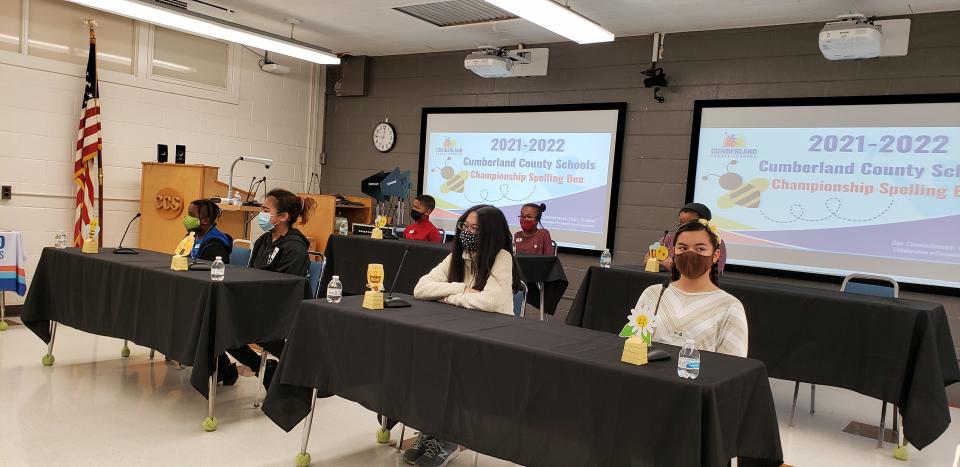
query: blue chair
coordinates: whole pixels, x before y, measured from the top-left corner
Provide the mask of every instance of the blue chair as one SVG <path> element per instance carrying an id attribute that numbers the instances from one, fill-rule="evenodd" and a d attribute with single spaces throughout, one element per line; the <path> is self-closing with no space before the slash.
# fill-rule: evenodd
<path id="1" fill-rule="evenodd" d="M 321 259 L 318 261 L 311 261 L 309 267 L 307 278 L 310 286 L 310 290 L 313 291 L 314 298 L 321 298 L 320 283 L 325 265 L 325 256 L 321 253 L 312 251 L 308 251 L 308 254 L 312 256 L 317 256 Z"/>
<path id="2" fill-rule="evenodd" d="M 521 318 L 525 316 L 525 311 L 524 313 L 527 298 L 528 290 L 526 283 L 520 282 L 522 290 L 518 291 L 514 294 L 514 315 Z"/>
<path id="3" fill-rule="evenodd" d="M 249 267 L 251 257 L 252 245 L 250 241 L 246 240 L 234 240 L 233 248 L 230 254 L 230 264 L 243 267 Z M 239 246 L 241 245 L 247 245 L 245 246 Z"/>
<path id="4" fill-rule="evenodd" d="M 841 284 L 840 291 L 844 293 L 892 298 L 899 298 L 899 285 L 895 279 L 885 276 L 854 273 L 846 276 Z M 886 401 L 883 401 L 877 448 L 883 447 L 883 438 L 885 430 Z M 894 432 L 898 437 L 898 448 L 903 445 L 900 427 L 901 421 L 897 407 L 894 404 Z M 794 426 L 800 381 L 796 381 L 795 385 L 790 426 Z M 811 383 L 811 399 L 810 414 L 815 413 L 815 385 Z"/>

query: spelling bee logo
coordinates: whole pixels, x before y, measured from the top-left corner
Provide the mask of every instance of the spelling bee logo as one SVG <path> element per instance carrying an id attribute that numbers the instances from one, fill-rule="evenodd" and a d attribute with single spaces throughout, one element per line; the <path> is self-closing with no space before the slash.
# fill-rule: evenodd
<path id="1" fill-rule="evenodd" d="M 456 140 L 448 137 L 445 137 L 441 147 L 435 149 L 438 155 L 445 155 L 449 156 L 458 155 L 456 156 L 462 155 L 464 149 L 458 146 Z"/>
<path id="2" fill-rule="evenodd" d="M 758 150 L 754 148 L 748 148 L 745 137 L 741 134 L 727 133 L 722 140 L 720 147 L 711 148 L 710 157 L 735 157 L 748 159 L 752 159 L 758 157 Z"/>

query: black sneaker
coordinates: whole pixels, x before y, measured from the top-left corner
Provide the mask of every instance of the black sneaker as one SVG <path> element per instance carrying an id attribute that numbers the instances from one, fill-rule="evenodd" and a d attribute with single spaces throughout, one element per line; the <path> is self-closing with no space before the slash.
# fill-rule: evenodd
<path id="1" fill-rule="evenodd" d="M 424 452 L 417 460 L 415 464 L 418 467 L 443 467 L 449 464 L 452 460 L 456 458 L 459 453 L 459 445 L 455 443 L 441 441 L 431 437 L 426 443 Z"/>
<path id="2" fill-rule="evenodd" d="M 414 465 L 418 459 L 422 456 L 426 448 L 426 444 L 431 438 L 427 435 L 420 433 L 412 446 L 403 452 L 403 459 L 407 464 Z"/>

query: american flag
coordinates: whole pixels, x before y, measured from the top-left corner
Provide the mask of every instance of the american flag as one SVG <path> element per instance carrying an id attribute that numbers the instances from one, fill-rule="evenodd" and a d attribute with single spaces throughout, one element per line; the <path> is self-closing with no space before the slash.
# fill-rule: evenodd
<path id="1" fill-rule="evenodd" d="M 95 39 L 91 36 L 88 60 L 86 71 L 86 82 L 82 101 L 81 114 L 75 152 L 75 166 L 74 181 L 77 186 L 76 201 L 76 218 L 74 232 L 74 246 L 81 246 L 85 234 L 82 230 L 84 226 L 89 225 L 93 210 L 94 192 L 92 180 L 92 162 L 98 155 L 102 148 L 99 97 L 96 66 L 96 54 Z"/>

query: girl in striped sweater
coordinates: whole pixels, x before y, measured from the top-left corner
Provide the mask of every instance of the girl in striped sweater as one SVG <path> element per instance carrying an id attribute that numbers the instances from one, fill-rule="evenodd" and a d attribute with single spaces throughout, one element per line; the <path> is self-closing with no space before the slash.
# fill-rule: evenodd
<path id="1" fill-rule="evenodd" d="M 748 328 L 743 306 L 739 300 L 718 287 L 719 279 L 718 264 L 721 240 L 715 226 L 704 219 L 698 219 L 681 225 L 674 235 L 674 265 L 669 286 L 659 284 L 648 287 L 640 296 L 637 306 L 652 315 L 656 309 L 654 341 L 682 347 L 686 339 L 694 339 L 697 349 L 746 357 L 748 352 Z"/>

